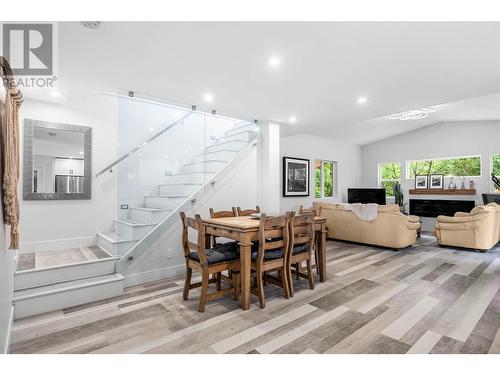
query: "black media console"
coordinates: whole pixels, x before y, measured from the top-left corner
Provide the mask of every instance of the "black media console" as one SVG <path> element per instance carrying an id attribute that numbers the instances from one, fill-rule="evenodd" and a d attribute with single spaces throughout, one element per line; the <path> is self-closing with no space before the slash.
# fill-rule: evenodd
<path id="1" fill-rule="evenodd" d="M 429 199 L 410 199 L 410 214 L 423 217 L 436 217 L 440 215 L 453 216 L 457 211 L 466 212 L 470 212 L 475 206 L 475 201 L 465 200 L 451 200 Z"/>

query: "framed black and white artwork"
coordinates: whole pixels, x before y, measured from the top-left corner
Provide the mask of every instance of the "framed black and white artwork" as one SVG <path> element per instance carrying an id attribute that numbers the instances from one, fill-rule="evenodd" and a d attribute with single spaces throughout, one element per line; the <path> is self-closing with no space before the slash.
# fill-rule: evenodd
<path id="1" fill-rule="evenodd" d="M 309 180 L 310 162 L 308 159 L 304 159 L 288 157 L 283 157 L 283 196 L 286 197 L 309 196 Z"/>
<path id="2" fill-rule="evenodd" d="M 426 175 L 418 175 L 416 176 L 415 177 L 415 189 L 426 190 L 428 189 L 428 176 Z"/>
<path id="3" fill-rule="evenodd" d="M 442 174 L 434 174 L 429 176 L 429 189 L 443 189 L 444 187 L 444 175 Z"/>

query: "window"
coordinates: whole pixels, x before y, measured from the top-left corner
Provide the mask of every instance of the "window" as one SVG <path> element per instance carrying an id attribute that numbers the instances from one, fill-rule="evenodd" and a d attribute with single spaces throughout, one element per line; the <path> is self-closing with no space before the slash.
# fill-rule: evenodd
<path id="1" fill-rule="evenodd" d="M 481 156 L 470 156 L 468 157 L 460 157 L 436 159 L 432 159 L 411 161 L 407 161 L 407 179 L 413 179 L 417 175 L 444 174 L 442 175 L 453 177 L 481 177 Z"/>
<path id="2" fill-rule="evenodd" d="M 401 182 L 401 163 L 389 162 L 391 163 L 379 163 L 379 186 L 385 188 L 387 196 L 394 196 L 394 187 L 396 184 Z"/>
<path id="3" fill-rule="evenodd" d="M 499 180 L 500 178 L 500 154 L 495 154 L 497 155 L 493 155 L 492 160 L 492 172 Z M 495 191 L 500 192 L 500 188 L 498 188 L 493 182 L 493 191 Z"/>
<path id="4" fill-rule="evenodd" d="M 316 160 L 315 163 L 314 174 L 315 172 L 315 198 L 321 198 L 334 197 L 334 190 L 335 192 L 334 181 L 335 169 L 334 162 L 328 161 Z"/>

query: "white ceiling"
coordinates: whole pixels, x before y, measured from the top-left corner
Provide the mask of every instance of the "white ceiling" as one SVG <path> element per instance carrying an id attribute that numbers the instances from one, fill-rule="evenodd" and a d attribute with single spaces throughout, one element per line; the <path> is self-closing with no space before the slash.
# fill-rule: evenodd
<path id="1" fill-rule="evenodd" d="M 362 144 L 400 133 L 442 118 L 441 110 L 420 122 L 391 121 L 379 118 L 391 114 L 419 108 L 455 102 L 500 92 L 500 23 L 238 23 L 189 23 L 103 22 L 98 30 L 87 29 L 76 22 L 59 24 L 59 72 L 61 85 L 70 89 L 80 82 L 106 89 L 132 90 L 141 94 L 182 103 L 203 105 L 203 93 L 210 92 L 215 96 L 212 106 L 220 112 L 244 118 L 276 121 L 286 124 L 290 116 L 296 116 L 297 123 L 283 125 L 283 134 L 310 133 Z M 444 106 L 448 117 L 457 120 L 488 117 L 500 118 L 498 108 L 490 111 L 472 101 Z M 269 68 L 268 61 L 273 54 L 283 61 L 278 69 Z M 490 96 L 489 104 L 500 105 L 499 96 Z M 357 105 L 356 98 L 366 96 L 368 100 L 365 105 Z"/>

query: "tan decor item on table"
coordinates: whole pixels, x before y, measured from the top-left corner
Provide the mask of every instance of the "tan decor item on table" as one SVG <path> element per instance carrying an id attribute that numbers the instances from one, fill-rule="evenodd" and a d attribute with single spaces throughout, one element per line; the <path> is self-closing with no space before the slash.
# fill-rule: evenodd
<path id="1" fill-rule="evenodd" d="M 11 249 L 19 249 L 19 207 L 17 190 L 19 181 L 19 111 L 23 98 L 22 94 L 15 84 L 14 75 L 6 58 L 0 57 L 0 73 L 6 92 L 4 107 L 4 115 L 2 121 L 2 149 L 3 177 L 3 184 L 2 182 L 4 205 L 4 222 L 10 226 Z"/>

